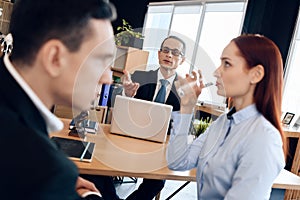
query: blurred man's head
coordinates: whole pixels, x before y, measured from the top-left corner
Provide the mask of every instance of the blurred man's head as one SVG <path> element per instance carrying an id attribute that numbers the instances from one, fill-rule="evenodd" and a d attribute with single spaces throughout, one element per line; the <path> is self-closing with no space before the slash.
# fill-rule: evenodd
<path id="1" fill-rule="evenodd" d="M 13 38 L 13 50 L 10 58 L 12 62 L 23 76 L 30 82 L 33 73 L 37 75 L 36 79 L 43 78 L 39 86 L 32 84 L 32 86 L 43 102 L 43 97 L 52 98 L 52 102 L 44 102 L 45 104 L 56 103 L 72 105 L 72 96 L 73 98 L 73 106 L 84 110 L 89 104 L 94 96 L 94 91 L 100 77 L 106 77 L 107 70 L 112 61 L 114 49 L 113 30 L 110 22 L 115 16 L 114 9 L 108 4 L 101 0 L 44 0 L 40 1 L 30 0 L 18 0 L 14 7 L 11 19 L 10 28 Z M 111 80 L 106 78 L 101 81 L 110 82 Z M 40 93 L 42 89 L 46 90 L 44 95 Z"/>

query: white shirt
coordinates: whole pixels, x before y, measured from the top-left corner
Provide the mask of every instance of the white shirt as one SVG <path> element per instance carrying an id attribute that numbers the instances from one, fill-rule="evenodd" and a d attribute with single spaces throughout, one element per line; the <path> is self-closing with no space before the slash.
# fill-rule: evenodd
<path id="1" fill-rule="evenodd" d="M 211 200 L 260 200 L 269 199 L 273 182 L 285 165 L 285 160 L 282 147 L 282 141 L 278 130 L 258 112 L 255 105 L 253 104 L 237 112 L 232 115 L 233 119 L 230 131 L 226 139 L 225 135 L 229 127 L 230 121 L 225 114 L 220 116 L 216 121 L 212 123 L 205 133 L 201 135 L 189 145 L 188 142 L 188 129 L 192 115 L 173 115 L 174 125 L 167 150 L 167 159 L 169 168 L 175 170 L 189 170 L 193 168 L 197 168 L 197 193 L 198 199 Z"/>
<path id="2" fill-rule="evenodd" d="M 40 112 L 46 123 L 48 133 L 55 132 L 59 131 L 63 129 L 63 123 L 52 113 L 50 111 L 42 102 L 39 98 L 26 82 L 22 77 L 17 71 L 10 61 L 8 56 L 7 53 L 4 57 L 4 64 L 9 72 L 16 81 L 24 91 L 29 97 Z"/>

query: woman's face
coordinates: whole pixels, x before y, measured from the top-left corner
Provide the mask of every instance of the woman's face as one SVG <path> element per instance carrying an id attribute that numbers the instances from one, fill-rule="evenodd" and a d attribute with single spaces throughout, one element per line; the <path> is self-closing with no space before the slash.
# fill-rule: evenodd
<path id="1" fill-rule="evenodd" d="M 214 73 L 214 75 L 217 79 L 216 85 L 217 87 L 217 94 L 225 97 L 242 98 L 252 98 L 254 89 L 251 85 L 251 80 L 250 71 L 247 67 L 246 61 L 241 55 L 238 48 L 234 42 L 230 42 L 225 48 L 222 53 L 221 58 L 221 64 Z"/>

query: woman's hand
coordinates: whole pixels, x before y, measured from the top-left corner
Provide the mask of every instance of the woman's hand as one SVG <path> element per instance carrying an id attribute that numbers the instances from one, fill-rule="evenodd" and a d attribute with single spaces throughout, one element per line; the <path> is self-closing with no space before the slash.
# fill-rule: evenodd
<path id="1" fill-rule="evenodd" d="M 197 102 L 198 97 L 201 93 L 203 88 L 205 87 L 203 83 L 202 78 L 201 72 L 199 69 L 198 72 L 193 71 L 191 75 L 187 74 L 185 78 L 178 77 L 178 80 L 174 83 L 177 89 L 177 91 L 181 99 L 181 108 L 180 110 L 182 114 L 191 114 L 193 111 L 193 109 Z"/>

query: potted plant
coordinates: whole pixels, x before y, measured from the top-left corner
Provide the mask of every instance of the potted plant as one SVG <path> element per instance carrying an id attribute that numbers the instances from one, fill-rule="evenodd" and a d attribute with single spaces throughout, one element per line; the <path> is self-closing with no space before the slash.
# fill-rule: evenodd
<path id="1" fill-rule="evenodd" d="M 212 121 L 211 117 L 210 120 L 208 116 L 207 118 L 203 120 L 204 119 L 198 120 L 199 119 L 194 120 L 194 133 L 195 137 L 197 137 L 201 134 L 205 132 L 205 130 L 209 127 L 212 122 Z"/>
<path id="2" fill-rule="evenodd" d="M 140 49 L 142 49 L 143 43 L 143 37 L 142 33 L 137 31 L 138 30 L 134 30 L 130 24 L 124 19 L 122 19 L 122 26 L 118 26 L 116 30 L 120 32 L 116 34 L 115 38 L 115 42 L 117 46 L 127 46 L 134 47 Z"/>
<path id="3" fill-rule="evenodd" d="M 124 69 L 131 73 L 136 70 L 145 70 L 147 64 L 149 52 L 142 50 L 143 42 L 144 37 L 143 37 L 141 32 L 139 32 L 135 29 L 133 29 L 131 25 L 124 19 L 122 19 L 122 26 L 117 26 L 117 31 L 120 31 L 115 36 L 115 42 L 117 47 L 116 52 L 114 63 L 112 67 L 113 71 L 122 73 Z M 120 77 L 120 74 L 116 75 Z"/>

